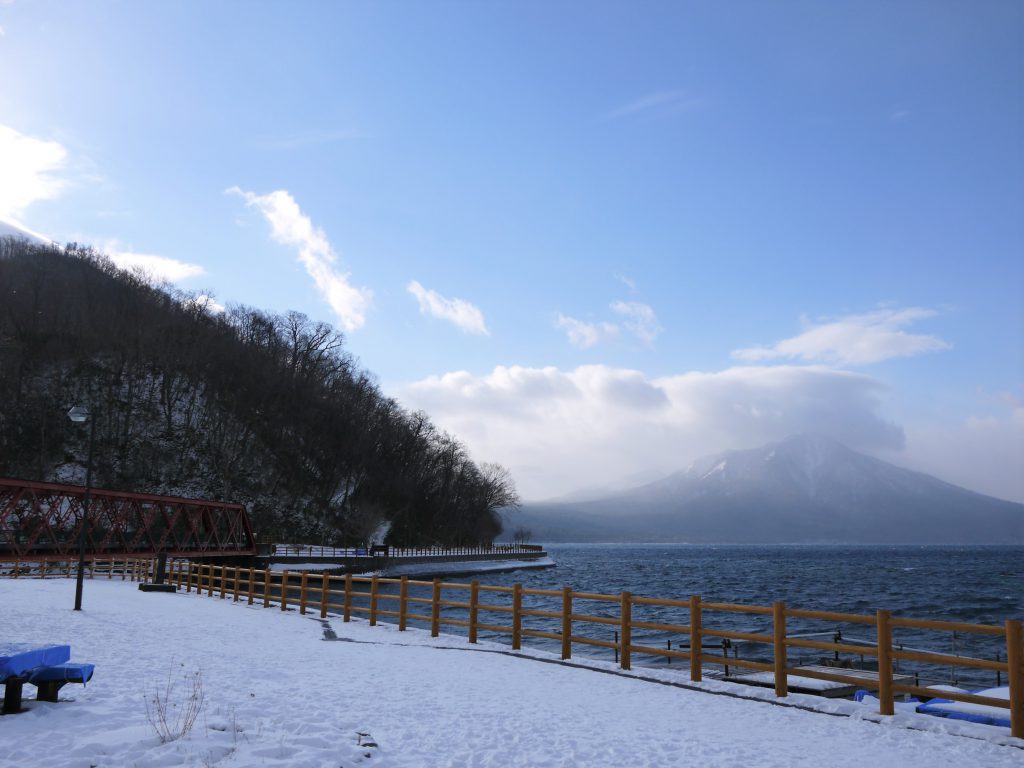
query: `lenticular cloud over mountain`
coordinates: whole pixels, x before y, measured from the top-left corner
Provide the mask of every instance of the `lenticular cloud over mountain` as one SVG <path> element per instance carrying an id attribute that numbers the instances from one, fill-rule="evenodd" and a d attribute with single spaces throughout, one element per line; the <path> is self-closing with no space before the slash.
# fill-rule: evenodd
<path id="1" fill-rule="evenodd" d="M 444 427 L 462 437 L 477 454 L 509 465 L 525 498 L 545 498 L 644 474 L 666 474 L 688 461 L 713 451 L 778 440 L 792 433 L 813 432 L 830 436 L 860 450 L 901 449 L 904 430 L 881 415 L 882 384 L 868 376 L 821 367 L 787 366 L 731 368 L 717 373 L 693 372 L 651 379 L 639 371 L 596 365 L 565 371 L 556 368 L 498 367 L 483 377 L 459 371 L 418 381 L 403 393 L 403 400 L 413 407 L 426 409 Z"/>

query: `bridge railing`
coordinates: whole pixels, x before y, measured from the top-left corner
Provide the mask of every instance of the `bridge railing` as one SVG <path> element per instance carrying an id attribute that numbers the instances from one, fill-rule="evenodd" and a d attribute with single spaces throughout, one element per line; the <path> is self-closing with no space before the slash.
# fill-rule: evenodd
<path id="1" fill-rule="evenodd" d="M 91 488 L 88 509 L 85 504 L 86 487 L 0 478 L 0 560 L 61 560 L 76 556 L 83 537 L 87 556 L 100 558 L 123 557 L 143 557 L 163 551 L 184 556 L 255 553 L 255 540 L 246 509 L 241 504 Z"/>
<path id="2" fill-rule="evenodd" d="M 388 557 L 443 557 L 500 554 L 535 554 L 543 551 L 543 547 L 538 545 L 520 544 L 496 545 L 488 547 L 433 547 L 411 548 L 387 546 L 383 548 L 372 546 L 369 550 L 364 547 L 340 547 L 323 545 L 274 543 L 269 546 L 272 556 L 283 557 L 347 558 L 372 556 L 376 552 Z"/>

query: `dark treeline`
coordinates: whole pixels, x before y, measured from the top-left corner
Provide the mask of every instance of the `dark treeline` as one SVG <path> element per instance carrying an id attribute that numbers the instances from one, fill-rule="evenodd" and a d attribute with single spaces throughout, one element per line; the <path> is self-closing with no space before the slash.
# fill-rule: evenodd
<path id="1" fill-rule="evenodd" d="M 246 306 L 215 314 L 202 299 L 150 283 L 144 276 L 119 270 L 97 252 L 72 246 L 62 249 L 0 238 L 0 476 L 83 483 L 89 429 L 69 423 L 65 413 L 74 404 L 89 405 L 96 418 L 95 486 L 108 488 L 239 501 L 248 505 L 259 536 L 340 544 L 362 541 L 383 522 L 390 522 L 389 543 L 400 545 L 465 545 L 489 542 L 501 531 L 500 509 L 518 502 L 510 475 L 498 465 L 475 464 L 458 441 L 437 429 L 422 412 L 410 413 L 385 396 L 345 349 L 340 333 L 297 312 L 278 317 Z"/>

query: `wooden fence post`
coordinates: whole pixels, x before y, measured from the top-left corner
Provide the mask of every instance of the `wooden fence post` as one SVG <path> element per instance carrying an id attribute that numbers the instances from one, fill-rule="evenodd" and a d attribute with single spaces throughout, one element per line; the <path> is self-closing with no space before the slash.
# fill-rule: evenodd
<path id="1" fill-rule="evenodd" d="M 773 637 L 775 693 L 776 697 L 786 697 L 788 693 L 786 633 L 785 604 L 781 601 L 776 601 L 773 605 Z"/>
<path id="2" fill-rule="evenodd" d="M 307 602 L 307 594 L 308 572 L 304 570 L 301 575 L 300 584 L 300 615 L 305 615 Z"/>
<path id="3" fill-rule="evenodd" d="M 322 577 L 320 607 L 320 615 L 321 619 L 326 618 L 328 609 L 330 589 L 330 575 L 328 571 L 324 571 Z"/>
<path id="4" fill-rule="evenodd" d="M 219 567 L 220 583 L 219 581 L 220 589 L 220 599 L 224 599 L 226 594 L 226 579 L 227 567 L 223 565 Z"/>
<path id="5" fill-rule="evenodd" d="M 630 648 L 631 642 L 631 592 L 622 592 L 621 596 L 620 611 L 620 665 L 623 670 L 629 670 L 631 666 Z"/>
<path id="6" fill-rule="evenodd" d="M 562 639 L 561 656 L 562 660 L 571 658 L 572 630 L 572 588 L 564 585 L 562 597 L 562 629 L 561 633 Z"/>
<path id="7" fill-rule="evenodd" d="M 232 568 L 233 576 L 232 592 L 233 602 L 237 602 L 239 599 L 239 568 L 237 565 Z"/>
<path id="8" fill-rule="evenodd" d="M 345 578 L 344 603 L 343 606 L 343 622 L 349 622 L 351 617 L 351 604 L 352 582 L 352 573 L 346 573 Z"/>
<path id="9" fill-rule="evenodd" d="M 287 570 L 283 570 L 281 577 L 280 610 L 283 612 L 287 610 L 288 594 L 288 587 L 289 571 Z"/>
<path id="10" fill-rule="evenodd" d="M 436 638 L 439 634 L 440 622 L 441 578 L 434 578 L 433 583 L 431 610 L 431 636 Z"/>
<path id="11" fill-rule="evenodd" d="M 399 604 L 399 631 L 405 631 L 407 622 L 408 579 L 408 576 L 402 576 L 400 581 Z"/>
<path id="12" fill-rule="evenodd" d="M 469 619 L 468 620 L 469 626 L 468 630 L 469 634 L 469 642 L 473 644 L 477 643 L 478 604 L 479 602 L 479 582 L 474 580 L 471 584 L 470 595 Z"/>
<path id="13" fill-rule="evenodd" d="M 188 564 L 188 569 L 186 577 L 186 592 L 189 593 L 191 592 L 194 567 L 194 563 L 190 560 Z"/>
<path id="14" fill-rule="evenodd" d="M 207 573 L 208 576 L 207 581 L 207 596 L 212 598 L 214 589 L 214 565 L 211 563 L 206 565 Z"/>
<path id="15" fill-rule="evenodd" d="M 247 605 L 253 605 L 254 599 L 254 591 L 255 587 L 254 582 L 255 570 L 251 566 L 248 570 L 247 587 Z"/>
<path id="16" fill-rule="evenodd" d="M 370 606 L 369 607 L 369 622 L 370 626 L 376 626 L 377 621 L 378 599 L 378 589 L 379 585 L 378 581 L 378 577 L 375 573 L 371 578 Z"/>
<path id="17" fill-rule="evenodd" d="M 1024 738 L 1024 657 L 1022 625 L 1021 620 L 1007 620 L 1005 624 L 1007 639 L 1007 658 L 1011 727 L 1011 735 L 1018 738 Z"/>
<path id="18" fill-rule="evenodd" d="M 513 586 L 512 637 L 512 649 L 517 650 L 521 649 L 522 627 L 522 585 L 518 583 Z"/>
<path id="19" fill-rule="evenodd" d="M 270 604 L 270 593 L 272 578 L 271 579 L 272 572 L 269 566 L 263 570 L 263 608 L 269 608 Z"/>
<path id="20" fill-rule="evenodd" d="M 701 609 L 701 598 L 697 594 L 690 597 L 690 667 L 691 681 L 698 682 L 702 680 L 702 635 L 701 626 L 702 622 Z"/>
<path id="21" fill-rule="evenodd" d="M 879 712 L 883 715 L 894 715 L 892 652 L 892 643 L 891 616 L 889 611 L 879 609 L 877 613 L 877 639 L 878 661 L 879 695 Z"/>

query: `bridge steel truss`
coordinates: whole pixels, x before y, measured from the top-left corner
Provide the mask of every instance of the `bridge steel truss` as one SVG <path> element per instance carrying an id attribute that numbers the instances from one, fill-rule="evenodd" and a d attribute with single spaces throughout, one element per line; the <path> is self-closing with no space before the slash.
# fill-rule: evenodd
<path id="1" fill-rule="evenodd" d="M 150 556 L 161 552 L 180 557 L 203 557 L 256 554 L 255 539 L 245 507 L 240 504 L 96 489 L 91 489 L 85 537 L 87 559 L 107 559 Z M 0 560 L 64 560 L 77 558 L 84 516 L 85 487 L 0 478 Z"/>

